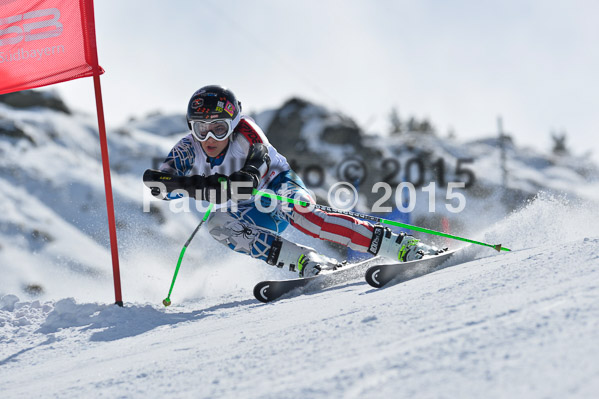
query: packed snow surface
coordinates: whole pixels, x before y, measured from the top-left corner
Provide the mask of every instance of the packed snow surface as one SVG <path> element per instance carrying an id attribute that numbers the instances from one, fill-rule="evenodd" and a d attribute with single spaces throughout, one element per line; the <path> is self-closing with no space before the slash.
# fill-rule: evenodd
<path id="1" fill-rule="evenodd" d="M 9 293 L 0 300 L 0 390 L 3 398 L 68 397 L 287 398 L 514 398 L 592 398 L 599 392 L 599 218 L 591 203 L 569 203 L 552 197 L 541 197 L 483 234 L 488 242 L 501 242 L 514 251 L 498 253 L 484 247 L 468 247 L 440 270 L 377 291 L 360 279 L 264 305 L 252 299 L 252 285 L 264 277 L 278 277 L 277 270 L 233 256 L 204 268 L 182 270 L 169 309 L 159 304 L 171 280 L 163 275 L 153 300 L 128 302 L 124 308 L 104 303 L 92 303 L 68 297 L 43 301 L 24 301 Z M 148 273 L 137 278 L 140 286 L 157 269 L 148 264 Z"/>

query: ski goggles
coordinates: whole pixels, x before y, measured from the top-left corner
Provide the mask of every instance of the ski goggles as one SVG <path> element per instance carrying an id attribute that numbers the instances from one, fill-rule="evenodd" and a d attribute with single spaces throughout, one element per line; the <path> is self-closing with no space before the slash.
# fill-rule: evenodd
<path id="1" fill-rule="evenodd" d="M 205 121 L 198 120 L 194 121 L 190 121 L 193 137 L 202 143 L 211 137 L 218 141 L 222 141 L 229 137 L 233 133 L 233 129 L 231 127 L 231 120 L 227 119 L 217 119 L 219 120 Z"/>

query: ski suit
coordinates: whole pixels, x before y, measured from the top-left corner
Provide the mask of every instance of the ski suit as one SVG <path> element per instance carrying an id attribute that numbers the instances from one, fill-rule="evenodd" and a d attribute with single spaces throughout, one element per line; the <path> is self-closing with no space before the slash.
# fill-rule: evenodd
<path id="1" fill-rule="evenodd" d="M 206 221 L 209 233 L 219 242 L 240 253 L 244 253 L 273 265 L 281 267 L 288 266 L 290 270 L 295 270 L 295 263 L 286 264 L 278 258 L 282 246 L 299 246 L 279 236 L 289 224 L 309 236 L 338 243 L 360 252 L 376 252 L 370 251 L 375 225 L 349 216 L 282 202 L 271 203 L 271 199 L 263 197 L 238 202 L 233 207 L 231 201 L 221 206 L 217 205 L 214 211 Z M 208 157 L 199 143 L 190 134 L 181 139 L 173 148 L 164 162 L 160 167 L 161 171 L 180 176 L 195 175 L 209 176 L 218 173 L 228 176 L 242 167 L 253 146 L 261 144 L 266 146 L 270 162 L 258 185 L 257 190 L 270 190 L 278 195 L 312 203 L 314 202 L 303 182 L 291 169 L 285 157 L 277 152 L 259 126 L 249 117 L 243 115 L 224 151 L 217 157 Z"/>

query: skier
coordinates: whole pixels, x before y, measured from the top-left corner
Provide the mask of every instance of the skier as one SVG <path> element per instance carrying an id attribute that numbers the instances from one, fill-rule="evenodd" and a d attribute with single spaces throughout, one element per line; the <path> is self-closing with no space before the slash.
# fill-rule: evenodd
<path id="1" fill-rule="evenodd" d="M 289 224 L 309 236 L 342 244 L 356 251 L 369 253 L 404 262 L 440 253 L 439 249 L 427 245 L 405 233 L 397 234 L 385 227 L 369 223 L 350 216 L 287 203 L 272 204 L 268 197 L 252 197 L 252 189 L 268 189 L 281 196 L 294 198 L 309 203 L 314 203 L 303 182 L 291 169 L 286 159 L 272 146 L 259 126 L 249 117 L 242 114 L 241 104 L 230 90 L 221 86 L 212 85 L 201 88 L 194 93 L 189 102 L 186 116 L 190 132 L 175 145 L 158 171 L 147 169 L 143 180 L 157 198 L 172 199 L 181 196 L 181 189 L 197 200 L 208 201 L 216 205 L 206 222 L 210 234 L 219 242 L 238 252 L 244 253 L 273 265 L 298 272 L 301 277 L 314 276 L 324 270 L 333 270 L 341 265 L 338 261 L 320 254 L 312 248 L 294 243 L 279 236 Z"/>

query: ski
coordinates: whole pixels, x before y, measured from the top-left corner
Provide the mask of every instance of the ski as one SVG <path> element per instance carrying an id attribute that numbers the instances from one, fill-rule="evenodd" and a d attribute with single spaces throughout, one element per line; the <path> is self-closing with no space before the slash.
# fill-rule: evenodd
<path id="1" fill-rule="evenodd" d="M 347 264 L 337 269 L 337 270 L 311 277 L 282 280 L 278 280 L 262 281 L 255 285 L 253 292 L 256 299 L 265 303 L 273 301 L 287 294 L 291 295 L 295 290 L 297 294 L 301 294 L 314 291 L 319 290 L 357 278 L 361 278 L 365 270 L 377 262 L 381 262 L 381 258 L 375 257 L 364 261 L 352 264 Z"/>
<path id="2" fill-rule="evenodd" d="M 371 267 L 366 271 L 365 278 L 368 284 L 376 288 L 380 288 L 386 285 L 392 281 L 401 282 L 409 280 L 423 275 L 432 272 L 434 268 L 442 265 L 460 249 L 455 250 L 432 256 L 428 256 L 418 260 L 401 263 L 376 265 Z"/>

